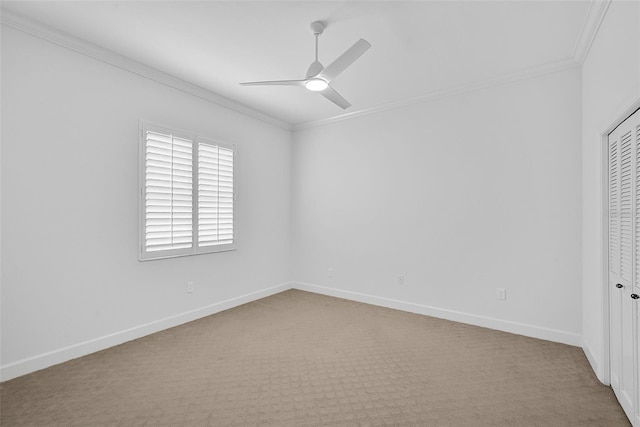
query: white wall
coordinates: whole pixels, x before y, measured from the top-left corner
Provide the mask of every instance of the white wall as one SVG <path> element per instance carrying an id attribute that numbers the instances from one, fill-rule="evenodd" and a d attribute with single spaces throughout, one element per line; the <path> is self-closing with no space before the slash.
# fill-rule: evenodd
<path id="1" fill-rule="evenodd" d="M 604 378 L 601 198 L 601 133 L 640 96 L 640 3 L 613 1 L 583 67 L 534 79 L 296 132 L 291 156 L 291 133 L 3 26 L 2 37 L 1 253 L 1 364 L 4 378 L 205 314 L 241 300 L 243 296 L 295 279 L 304 288 L 576 344 L 583 333 L 584 347 L 600 379 Z M 142 263 L 137 261 L 137 133 L 139 117 L 238 144 L 238 232 L 241 247 L 235 252 Z M 507 301 L 496 301 L 495 288 L 507 288 Z M 196 292 L 185 294 L 185 281 L 196 281 Z M 405 275 L 406 284 L 397 285 L 398 274 Z M 334 267 L 335 277 L 327 277 L 327 267 Z"/>
<path id="2" fill-rule="evenodd" d="M 293 147 L 293 279 L 307 289 L 369 301 L 574 344 L 580 344 L 581 324 L 581 258 L 580 71 L 573 69 L 546 76 L 296 132 Z M 496 300 L 496 288 L 506 288 L 507 300 Z M 397 275 L 405 275 L 405 285 L 397 284 Z M 335 277 L 327 277 L 327 267 L 334 267 Z"/>
<path id="3" fill-rule="evenodd" d="M 2 362 L 4 379 L 54 362 L 202 315 L 212 308 L 179 317 L 184 313 L 281 284 L 289 280 L 291 132 L 270 125 L 4 26 L 2 30 L 2 265 Z M 140 263 L 138 259 L 138 120 L 142 118 L 237 144 L 237 251 Z M 195 281 L 195 293 L 186 294 L 186 281 Z M 128 329 L 147 325 L 135 331 Z"/>
<path id="4" fill-rule="evenodd" d="M 585 350 L 599 378 L 604 381 L 607 376 L 603 362 L 608 349 L 603 342 L 604 323 L 603 318 L 603 293 L 602 212 L 602 143 L 601 136 L 614 121 L 640 97 L 640 2 L 614 2 L 610 6 L 582 69 L 583 91 L 582 162 L 583 222 L 583 286 L 582 290 L 583 304 L 583 334 Z"/>

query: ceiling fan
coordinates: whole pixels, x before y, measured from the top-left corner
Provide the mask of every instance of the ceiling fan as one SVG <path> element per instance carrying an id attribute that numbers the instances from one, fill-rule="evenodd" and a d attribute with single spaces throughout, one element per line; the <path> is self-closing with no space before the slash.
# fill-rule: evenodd
<path id="1" fill-rule="evenodd" d="M 262 86 L 271 85 L 294 86 L 304 87 L 311 91 L 318 92 L 323 96 L 337 105 L 344 109 L 348 108 L 352 105 L 330 86 L 331 81 L 339 75 L 371 47 L 370 43 L 363 39 L 359 40 L 340 56 L 325 68 L 318 60 L 318 38 L 324 31 L 326 27 L 326 23 L 319 21 L 311 22 L 311 29 L 315 37 L 315 61 L 309 66 L 305 79 L 293 80 L 265 81 L 239 83 L 240 85 L 247 86 Z"/>

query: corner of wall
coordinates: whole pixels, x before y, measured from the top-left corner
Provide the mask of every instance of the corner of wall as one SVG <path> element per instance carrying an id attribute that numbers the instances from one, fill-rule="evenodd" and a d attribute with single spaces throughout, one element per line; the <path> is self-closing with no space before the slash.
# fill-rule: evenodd
<path id="1" fill-rule="evenodd" d="M 597 357 L 593 353 L 590 347 L 584 338 L 581 346 L 586 357 L 591 367 L 599 381 L 606 385 L 610 385 L 610 382 L 608 376 L 602 369 L 602 365 Z"/>

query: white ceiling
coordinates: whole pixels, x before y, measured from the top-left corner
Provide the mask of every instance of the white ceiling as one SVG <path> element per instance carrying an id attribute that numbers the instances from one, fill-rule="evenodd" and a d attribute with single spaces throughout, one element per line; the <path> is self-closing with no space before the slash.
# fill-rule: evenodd
<path id="1" fill-rule="evenodd" d="M 349 111 L 363 110 L 473 83 L 494 79 L 531 68 L 565 62 L 572 58 L 590 8 L 590 1 L 469 1 L 377 1 L 373 2 L 283 1 L 232 2 L 198 1 L 55 1 L 33 2 L 2 1 L 3 10 L 67 33 L 226 97 L 290 124 L 299 124 L 342 115 L 344 111 L 319 95 L 296 87 L 240 87 L 238 82 L 302 78 L 313 59 L 314 39 L 308 25 L 315 20 L 324 20 L 329 25 L 320 39 L 320 61 L 327 65 L 360 38 L 368 40 L 373 47 L 331 84 L 353 105 Z"/>

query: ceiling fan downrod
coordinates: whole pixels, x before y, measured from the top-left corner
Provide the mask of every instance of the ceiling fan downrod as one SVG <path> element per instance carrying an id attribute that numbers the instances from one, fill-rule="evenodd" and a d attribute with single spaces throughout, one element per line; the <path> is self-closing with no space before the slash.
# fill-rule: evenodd
<path id="1" fill-rule="evenodd" d="M 318 62 L 318 39 L 319 35 L 323 34 L 324 31 L 326 27 L 326 24 L 322 21 L 315 21 L 310 24 L 310 26 L 312 31 L 315 37 L 315 62 Z"/>

